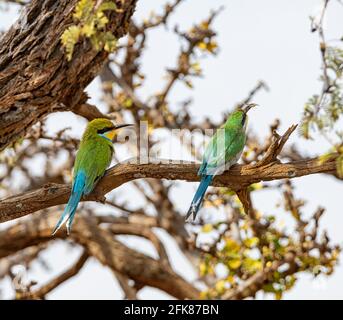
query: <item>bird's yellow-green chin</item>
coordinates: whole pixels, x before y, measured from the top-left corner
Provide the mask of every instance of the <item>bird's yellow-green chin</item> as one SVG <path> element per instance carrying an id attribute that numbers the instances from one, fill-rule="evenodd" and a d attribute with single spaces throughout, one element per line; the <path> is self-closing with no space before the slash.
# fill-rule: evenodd
<path id="1" fill-rule="evenodd" d="M 114 129 L 110 131 L 109 131 L 104 134 L 106 138 L 107 138 L 112 141 L 114 140 L 116 133 L 115 134 L 115 129 Z"/>

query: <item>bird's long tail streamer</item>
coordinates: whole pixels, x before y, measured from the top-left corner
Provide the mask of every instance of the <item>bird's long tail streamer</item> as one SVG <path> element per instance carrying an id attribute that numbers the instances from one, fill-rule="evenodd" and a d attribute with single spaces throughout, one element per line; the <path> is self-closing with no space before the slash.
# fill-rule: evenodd
<path id="1" fill-rule="evenodd" d="M 52 234 L 53 235 L 59 230 L 64 223 L 66 223 L 67 228 L 67 232 L 69 235 L 71 228 L 71 227 L 77 207 L 80 200 L 83 194 L 85 186 L 86 177 L 85 172 L 82 171 L 78 172 L 75 178 L 72 190 L 72 193 L 70 197 L 67 205 L 62 215 L 56 225 L 54 230 Z"/>
<path id="2" fill-rule="evenodd" d="M 206 175 L 204 176 L 203 176 L 200 184 L 195 194 L 190 207 L 188 211 L 186 216 L 186 220 L 188 220 L 193 214 L 193 220 L 195 219 L 197 214 L 199 210 L 205 194 L 208 187 L 211 183 L 213 178 L 213 175 Z"/>

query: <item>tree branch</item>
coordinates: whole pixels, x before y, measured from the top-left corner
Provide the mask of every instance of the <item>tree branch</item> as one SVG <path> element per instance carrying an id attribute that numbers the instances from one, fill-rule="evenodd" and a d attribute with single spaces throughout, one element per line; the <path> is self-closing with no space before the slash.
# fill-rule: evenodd
<path id="1" fill-rule="evenodd" d="M 239 190 L 253 183 L 299 177 L 319 173 L 327 173 L 334 174 L 336 171 L 335 157 L 322 164 L 317 158 L 286 163 L 280 163 L 276 161 L 256 167 L 249 165 L 236 165 L 222 175 L 216 177 L 213 182 L 213 186 L 218 186 L 227 187 L 235 190 Z M 144 164 L 131 164 L 123 163 L 115 166 L 108 170 L 103 178 L 99 183 L 92 194 L 82 199 L 82 201 L 103 201 L 105 194 L 127 182 L 142 178 L 150 178 L 174 180 L 199 181 L 199 177 L 197 176 L 198 164 L 191 163 L 185 164 L 158 164 L 154 163 Z M 70 193 L 70 185 L 62 184 L 48 184 L 39 189 L 14 196 L 8 198 L 0 201 L 0 223 L 30 214 L 39 210 L 67 203 Z"/>
<path id="2" fill-rule="evenodd" d="M 286 256 L 283 261 L 274 261 L 271 266 L 257 272 L 253 275 L 236 288 L 227 291 L 222 297 L 222 299 L 231 300 L 240 300 L 244 299 L 248 297 L 254 297 L 259 290 L 260 290 L 271 275 L 281 266 L 286 263 L 292 264 L 293 266 L 296 256 L 293 252 L 289 252 Z"/>
<path id="3" fill-rule="evenodd" d="M 128 223 L 126 224 L 111 224 L 108 229 L 112 233 L 117 235 L 118 234 L 133 235 L 142 237 L 148 239 L 154 246 L 156 250 L 159 255 L 161 261 L 167 265 L 165 266 L 171 267 L 169 259 L 167 253 L 163 244 L 157 236 L 153 232 L 151 229 L 138 224 Z"/>
<path id="4" fill-rule="evenodd" d="M 72 15 L 76 4 L 79 0 L 32 0 L 24 9 L 19 19 L 1 39 L 0 60 L 0 151 L 24 135 L 27 129 L 53 111 L 68 111 L 86 103 L 87 97 L 84 93 L 85 88 L 99 72 L 107 59 L 108 53 L 103 51 L 97 52 L 88 41 L 76 46 L 72 61 L 68 62 L 60 41 L 61 35 L 73 21 Z M 118 40 L 127 32 L 130 19 L 135 7 L 137 0 L 116 1 L 118 10 L 109 14 L 108 28 Z"/>
<path id="5" fill-rule="evenodd" d="M 124 275 L 118 272 L 114 271 L 114 275 L 115 275 L 125 295 L 125 298 L 129 300 L 137 300 L 137 290 L 129 284 L 129 279 Z"/>
<path id="6" fill-rule="evenodd" d="M 23 264 L 27 267 L 33 261 L 37 258 L 41 251 L 45 249 L 45 245 L 38 245 L 40 246 L 29 247 L 24 250 L 24 251 L 17 254 L 13 255 L 9 258 L 4 260 L 0 260 L 0 279 L 4 278 L 4 277 L 10 273 L 12 267 L 19 264 Z"/>
<path id="7" fill-rule="evenodd" d="M 78 105 L 77 105 L 72 111 L 76 114 L 81 116 L 85 118 L 90 121 L 96 118 L 108 118 L 108 116 L 104 115 L 96 106 L 86 103 Z"/>
<path id="8" fill-rule="evenodd" d="M 71 234 L 70 239 L 84 247 L 88 255 L 95 257 L 99 262 L 108 267 L 113 271 L 120 273 L 140 284 L 158 288 L 179 299 L 195 299 L 199 297 L 199 291 L 178 275 L 169 267 L 160 261 L 151 258 L 135 250 L 129 248 L 115 239 L 111 232 L 98 226 L 96 217 L 83 217 L 79 215 L 75 218 L 76 220 Z M 57 215 L 51 215 L 43 218 L 42 216 L 27 220 L 21 222 L 0 232 L 0 259 L 10 255 L 31 246 L 44 243 L 52 240 L 51 233 L 56 222 Z M 63 232 L 57 232 L 56 237 L 64 239 L 68 236 Z"/>
<path id="9" fill-rule="evenodd" d="M 17 293 L 16 299 L 44 299 L 46 295 L 47 294 L 63 283 L 77 274 L 83 266 L 87 260 L 88 260 L 89 256 L 85 251 L 73 266 L 64 272 L 60 275 L 53 279 L 49 282 L 38 289 L 34 291 L 29 292 L 25 292 L 21 294 Z"/>

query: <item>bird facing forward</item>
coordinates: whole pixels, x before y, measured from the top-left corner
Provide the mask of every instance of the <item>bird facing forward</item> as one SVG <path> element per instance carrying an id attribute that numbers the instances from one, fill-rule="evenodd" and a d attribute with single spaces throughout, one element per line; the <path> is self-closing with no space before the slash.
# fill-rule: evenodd
<path id="1" fill-rule="evenodd" d="M 71 227 L 78 204 L 83 195 L 88 195 L 94 188 L 97 183 L 104 174 L 111 161 L 114 150 L 113 146 L 113 142 L 116 135 L 116 130 L 124 127 L 131 126 L 130 124 L 124 124 L 116 126 L 108 119 L 98 118 L 89 122 L 81 140 L 74 164 L 73 178 L 71 194 L 68 202 L 62 215 L 57 223 L 52 235 L 54 235 L 61 227 L 66 222 L 67 232 L 70 235 Z"/>
<path id="2" fill-rule="evenodd" d="M 186 221 L 191 215 L 195 219 L 200 207 L 207 189 L 211 183 L 214 176 L 222 173 L 227 170 L 238 161 L 245 145 L 246 139 L 246 129 L 248 120 L 247 113 L 251 108 L 256 106 L 256 104 L 251 103 L 231 113 L 223 126 L 216 133 L 212 138 L 206 148 L 198 174 L 201 178 L 201 182 L 195 194 L 190 207 L 186 216 Z"/>

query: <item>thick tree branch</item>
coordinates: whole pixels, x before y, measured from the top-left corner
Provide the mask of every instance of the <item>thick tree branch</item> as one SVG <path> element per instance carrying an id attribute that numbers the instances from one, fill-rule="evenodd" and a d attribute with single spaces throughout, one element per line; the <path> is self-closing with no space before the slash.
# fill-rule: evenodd
<path id="1" fill-rule="evenodd" d="M 336 172 L 336 168 L 335 157 L 322 164 L 317 157 L 313 159 L 283 163 L 276 161 L 261 166 L 255 167 L 248 165 L 236 165 L 222 175 L 214 179 L 213 186 L 222 186 L 230 188 L 234 190 L 239 190 L 253 183 L 298 177 L 320 173 L 328 173 L 332 174 Z M 148 164 L 123 164 L 119 164 L 109 169 L 92 194 L 84 198 L 83 201 L 103 201 L 105 194 L 127 182 L 142 178 L 150 178 L 174 180 L 199 181 L 197 174 L 199 165 L 193 163 L 187 164 L 156 164 L 152 163 Z M 0 201 L 0 222 L 8 221 L 23 216 L 30 214 L 39 210 L 66 203 L 70 194 L 70 185 L 62 184 L 47 184 L 42 188 L 11 197 Z"/>
<path id="2" fill-rule="evenodd" d="M 152 286 L 160 289 L 179 299 L 195 299 L 199 297 L 199 291 L 178 275 L 169 267 L 164 263 L 158 260 L 153 259 L 135 250 L 129 248 L 115 239 L 111 232 L 98 226 L 96 222 L 96 217 L 85 217 L 77 216 L 70 238 L 75 242 L 84 247 L 89 256 L 93 256 L 104 265 L 109 267 L 113 271 L 120 273 L 140 284 L 148 286 Z M 0 232 L 0 259 L 31 246 L 44 243 L 52 240 L 51 233 L 56 222 L 57 215 L 51 215 L 45 218 L 40 217 L 27 220 L 21 222 Z M 58 232 L 56 236 L 62 239 L 66 238 L 66 233 L 62 232 Z"/>
<path id="3" fill-rule="evenodd" d="M 86 103 L 83 104 L 77 105 L 72 111 L 76 114 L 81 116 L 85 118 L 90 121 L 96 118 L 109 118 L 101 112 L 96 106 Z"/>
<path id="4" fill-rule="evenodd" d="M 108 54 L 104 51 L 96 52 L 88 41 L 77 45 L 71 62 L 67 61 L 60 40 L 61 35 L 73 21 L 72 16 L 75 5 L 79 0 L 32 0 L 30 4 L 24 8 L 19 19 L 1 39 L 0 56 L 0 151 L 24 135 L 27 129 L 48 114 L 56 110 L 61 111 L 67 111 L 75 108 L 80 111 L 77 106 L 85 103 L 87 99 L 84 89 L 100 71 L 107 58 Z M 136 0 L 115 0 L 118 9 L 109 15 L 109 30 L 118 38 L 122 37 L 127 31 L 131 16 L 135 8 Z"/>

